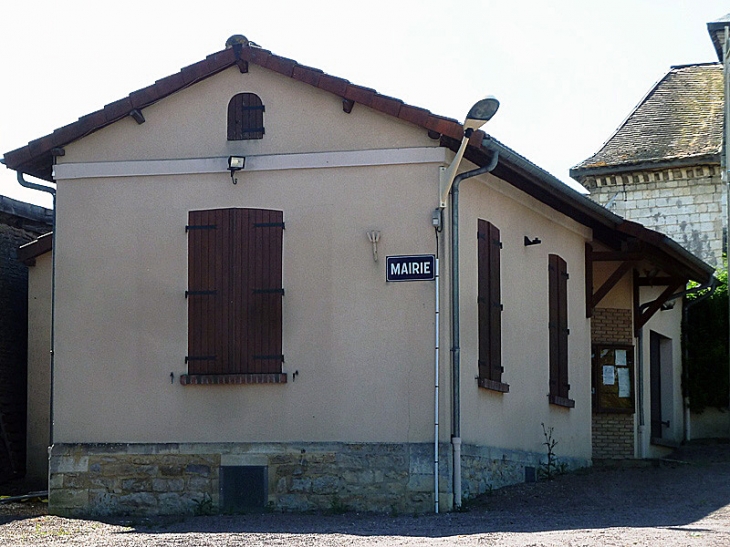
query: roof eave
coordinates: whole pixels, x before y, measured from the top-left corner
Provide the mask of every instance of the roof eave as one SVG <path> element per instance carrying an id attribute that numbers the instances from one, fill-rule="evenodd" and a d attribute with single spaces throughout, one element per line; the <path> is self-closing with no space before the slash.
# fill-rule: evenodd
<path id="1" fill-rule="evenodd" d="M 579 182 L 583 179 L 589 176 L 595 176 L 612 175 L 638 171 L 668 169 L 678 167 L 684 167 L 693 165 L 710 163 L 719 165 L 721 158 L 720 151 L 710 154 L 704 154 L 679 158 L 648 160 L 615 164 L 611 164 L 594 167 L 589 166 L 581 167 L 574 167 L 569 170 L 569 175 L 575 180 Z"/>
<path id="2" fill-rule="evenodd" d="M 493 172 L 496 176 L 585 226 L 591 228 L 595 239 L 613 248 L 619 248 L 622 243 L 634 238 L 644 243 L 647 253 L 647 259 L 656 263 L 672 273 L 686 279 L 704 283 L 710 281 L 715 269 L 695 256 L 669 237 L 635 222 L 628 221 L 617 215 L 583 195 L 490 136 L 486 136 L 481 147 L 469 147 L 466 158 L 478 165 L 487 165 L 494 150 L 499 151 L 499 162 Z M 442 140 L 442 144 L 454 149 L 457 145 L 456 141 Z"/>

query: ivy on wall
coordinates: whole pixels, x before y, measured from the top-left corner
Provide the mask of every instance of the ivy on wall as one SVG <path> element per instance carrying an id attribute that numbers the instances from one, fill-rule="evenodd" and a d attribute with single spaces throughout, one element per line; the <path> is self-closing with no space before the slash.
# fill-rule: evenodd
<path id="1" fill-rule="evenodd" d="M 728 408 L 729 366 L 728 342 L 729 338 L 728 311 L 728 273 L 726 269 L 716 271 L 716 277 L 719 283 L 714 293 L 707 298 L 701 293 L 687 296 L 688 307 L 683 328 L 684 344 L 683 367 L 683 394 L 689 397 L 689 406 L 693 412 L 702 412 L 705 408 L 712 407 L 724 410 Z"/>

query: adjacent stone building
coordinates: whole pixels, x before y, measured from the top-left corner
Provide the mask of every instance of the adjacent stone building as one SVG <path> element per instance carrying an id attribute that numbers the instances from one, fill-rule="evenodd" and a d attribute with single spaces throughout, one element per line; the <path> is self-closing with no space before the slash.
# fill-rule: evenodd
<path id="1" fill-rule="evenodd" d="M 723 125 L 723 72 L 721 63 L 704 63 L 673 67 L 652 89 L 616 131 L 596 153 L 570 170 L 570 175 L 590 191 L 590 197 L 619 215 L 665 233 L 694 254 L 713 266 L 721 266 L 724 247 L 727 212 L 726 207 L 725 186 L 721 178 L 721 156 Z"/>
<path id="2" fill-rule="evenodd" d="M 26 373 L 28 309 L 28 269 L 17 257 L 17 248 L 52 229 L 52 211 L 0 195 L 0 482 L 22 476 L 25 470 L 26 416 Z"/>

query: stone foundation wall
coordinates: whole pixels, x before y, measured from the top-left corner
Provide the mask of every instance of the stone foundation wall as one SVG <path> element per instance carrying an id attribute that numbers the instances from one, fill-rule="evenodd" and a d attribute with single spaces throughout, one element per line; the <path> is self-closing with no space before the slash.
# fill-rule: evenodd
<path id="1" fill-rule="evenodd" d="M 462 496 L 465 500 L 504 486 L 534 481 L 538 478 L 541 465 L 546 462 L 546 454 L 521 451 L 509 450 L 471 445 L 462 445 Z M 564 466 L 566 470 L 571 470 L 591 466 L 591 459 L 571 458 L 558 458 L 557 463 Z"/>
<path id="2" fill-rule="evenodd" d="M 50 459 L 49 510 L 54 514 L 71 516 L 136 514 L 141 515 L 194 513 L 205 506 L 214 510 L 220 509 L 220 466 L 266 466 L 268 471 L 268 508 L 284 511 L 325 510 L 335 507 L 363 511 L 420 513 L 433 511 L 433 444 L 348 444 L 342 443 L 258 444 L 58 444 L 53 446 Z M 448 476 L 451 465 L 449 444 L 440 447 L 440 503 L 443 510 L 450 508 L 452 498 Z"/>
<path id="3" fill-rule="evenodd" d="M 201 444 L 57 444 L 52 447 L 50 460 L 49 509 L 52 514 L 72 516 L 187 514 L 221 510 L 222 468 L 242 466 L 266 467 L 268 480 L 266 508 L 281 511 L 296 511 L 342 509 L 391 513 L 428 513 L 433 511 L 433 444 L 365 443 L 287 443 Z M 538 470 L 544 454 L 462 445 L 462 497 L 467 499 L 506 485 L 526 482 L 526 468 Z M 439 495 L 441 511 L 451 510 L 453 504 L 450 477 L 452 467 L 451 444 L 442 443 L 439 456 Z M 560 459 L 569 469 L 591 465 L 588 459 Z"/>

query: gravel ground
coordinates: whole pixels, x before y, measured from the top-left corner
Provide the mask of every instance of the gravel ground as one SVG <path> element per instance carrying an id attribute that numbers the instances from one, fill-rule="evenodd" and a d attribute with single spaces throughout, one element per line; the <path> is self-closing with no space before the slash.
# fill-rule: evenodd
<path id="1" fill-rule="evenodd" d="M 668 461 L 635 467 L 599 468 L 562 476 L 552 481 L 520 485 L 499 490 L 470 504 L 466 512 L 419 516 L 374 515 L 347 513 L 338 515 L 318 514 L 261 514 L 230 516 L 189 517 L 184 519 L 122 520 L 107 522 L 61 518 L 47 515 L 43 503 L 0 504 L 0 546 L 182 546 L 229 545 L 274 546 L 283 545 L 295 547 L 354 545 L 439 546 L 443 545 L 531 547 L 554 546 L 599 546 L 726 547 L 730 545 L 730 443 L 684 447 Z"/>

